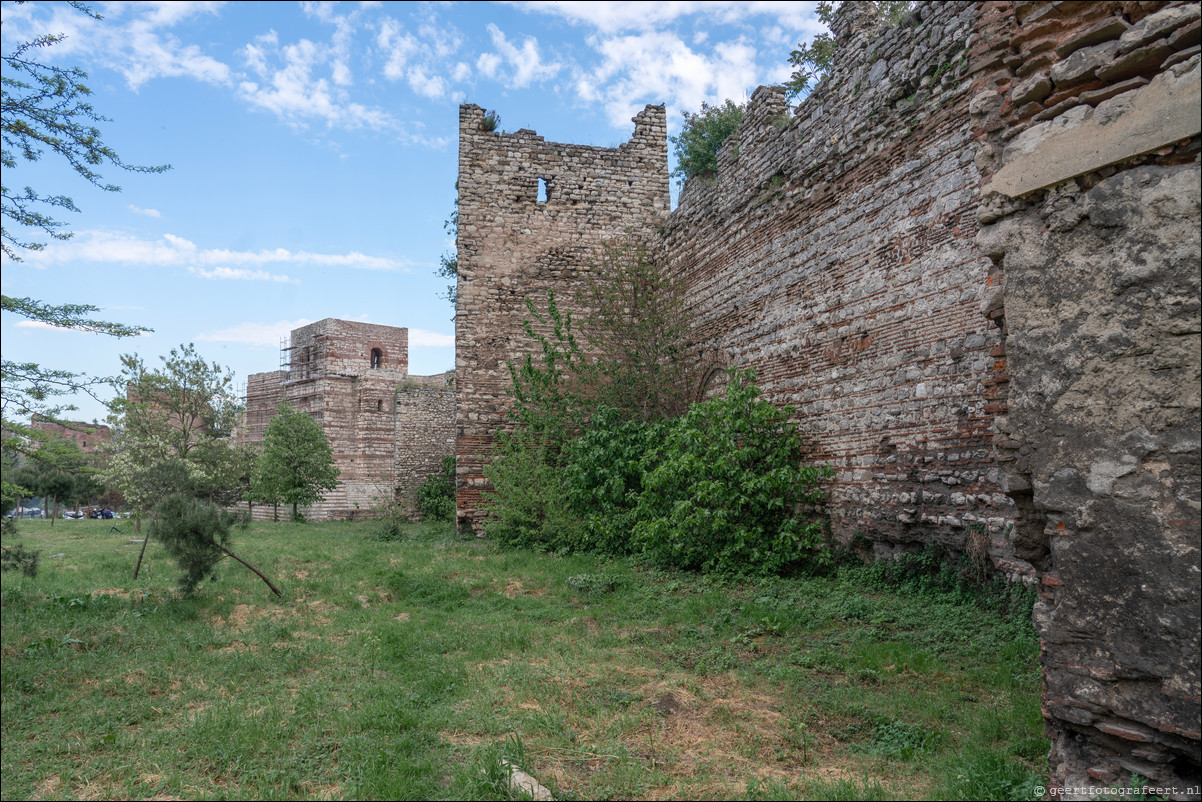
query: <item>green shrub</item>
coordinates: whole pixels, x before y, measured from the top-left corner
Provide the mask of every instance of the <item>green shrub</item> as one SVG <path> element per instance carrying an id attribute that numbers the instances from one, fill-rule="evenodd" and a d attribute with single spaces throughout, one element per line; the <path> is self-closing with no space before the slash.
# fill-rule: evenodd
<path id="1" fill-rule="evenodd" d="M 631 551 L 631 532 L 635 524 L 635 513 L 643 488 L 644 471 L 651 467 L 647 457 L 662 440 L 672 424 L 623 420 L 619 412 L 612 409 L 602 409 L 595 414 L 585 432 L 569 445 L 563 476 L 564 491 L 572 511 L 581 519 L 580 546 L 585 550 L 611 555 L 628 555 Z"/>
<path id="2" fill-rule="evenodd" d="M 500 434 L 493 460 L 484 470 L 493 488 L 485 497 L 483 505 L 490 515 L 485 525 L 486 534 L 500 545 L 552 551 L 570 551 L 579 546 L 580 523 L 567 504 L 560 453 L 556 444 L 551 444 L 537 432 L 519 428 L 516 432 Z"/>
<path id="3" fill-rule="evenodd" d="M 225 557 L 230 538 L 230 521 L 216 506 L 181 494 L 176 494 L 163 499 L 149 528 L 150 536 L 160 540 L 181 571 L 179 586 L 184 594 L 194 593 L 204 578 L 214 576 L 217 564 Z"/>
<path id="4" fill-rule="evenodd" d="M 440 473 L 429 475 L 426 481 L 417 491 L 418 506 L 425 520 L 448 521 L 455 516 L 455 489 L 456 477 L 454 456 L 449 455 L 442 458 Z"/>
<path id="5" fill-rule="evenodd" d="M 825 498 L 819 482 L 834 475 L 830 468 L 801 465 L 801 437 L 788 419 L 793 410 L 760 399 L 752 371 L 732 371 L 725 397 L 692 405 L 686 414 L 672 423 L 660 447 L 646 453 L 641 464 L 643 489 L 634 512 L 632 545 L 661 567 L 738 574 L 778 574 L 804 563 L 821 563 L 830 558 L 820 522 L 799 512 L 799 506 L 814 506 Z"/>
<path id="6" fill-rule="evenodd" d="M 718 153 L 725 141 L 740 128 L 746 105 L 738 105 L 728 98 L 723 104 L 711 106 L 703 101 L 700 111 L 695 114 L 683 113 L 684 125 L 680 134 L 670 138 L 675 150 L 678 164 L 672 175 L 685 179 L 700 175 L 712 175 L 718 171 Z"/>

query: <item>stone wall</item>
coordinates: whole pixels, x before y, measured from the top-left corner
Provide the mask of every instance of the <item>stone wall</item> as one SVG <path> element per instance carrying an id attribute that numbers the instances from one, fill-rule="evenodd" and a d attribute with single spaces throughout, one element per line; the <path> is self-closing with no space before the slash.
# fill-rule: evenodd
<path id="1" fill-rule="evenodd" d="M 286 354 L 286 370 L 256 374 L 248 377 L 245 419 L 239 435 L 244 442 L 260 443 L 280 401 L 286 400 L 318 421 L 328 439 L 340 474 L 338 485 L 319 502 L 301 511 L 309 519 L 353 518 L 364 515 L 399 493 L 412 495 L 411 476 L 428 474 L 431 462 L 437 464 L 442 454 L 453 454 L 453 401 L 448 404 L 444 398 L 452 394 L 450 373 L 427 377 L 407 376 L 407 329 L 328 318 L 293 331 Z M 254 517 L 267 520 L 276 513 L 271 507 L 256 506 Z M 421 400 L 400 404 L 400 398 L 407 393 Z M 410 413 L 418 416 L 413 422 L 406 418 Z M 418 443 L 414 438 L 426 438 L 428 442 Z"/>
<path id="2" fill-rule="evenodd" d="M 987 530 L 994 562 L 1010 574 L 1030 573 L 1030 565 L 1015 558 L 1008 540 L 1015 509 L 1000 487 L 991 451 L 991 428 L 1000 334 L 978 311 L 990 264 L 974 248 L 977 171 L 969 143 L 967 46 L 973 31 L 974 8 L 964 4 L 926 5 L 895 28 L 875 28 L 849 8 L 837 18 L 839 46 L 848 53 L 794 115 L 788 113 L 782 87 L 759 88 L 751 98 L 742 128 L 720 152 L 717 179 L 690 178 L 666 230 L 672 268 L 685 284 L 698 340 L 709 362 L 753 366 L 768 398 L 795 406 L 814 461 L 829 462 L 838 473 L 829 509 L 835 535 L 846 542 L 859 534 L 878 555 L 938 541 L 955 554 L 965 551 L 969 527 Z"/>
<path id="3" fill-rule="evenodd" d="M 522 328 L 522 317 L 530 317 L 523 300 L 529 296 L 545 311 L 547 289 L 554 289 L 561 299 L 570 299 L 580 282 L 587 279 L 588 266 L 601 243 L 629 229 L 645 234 L 653 231 L 667 217 L 669 206 L 665 107 L 648 106 L 636 116 L 633 138 L 614 149 L 547 142 L 530 130 L 504 133 L 482 130 L 486 112 L 475 104 L 460 107 L 460 148 L 458 191 L 458 301 L 456 311 L 456 357 L 459 402 L 456 417 L 457 503 L 460 526 L 471 527 L 480 517 L 480 495 L 485 485 L 483 467 L 491 453 L 497 431 L 509 425 L 508 364 L 534 349 Z M 540 200 L 540 181 L 546 200 Z"/>
<path id="4" fill-rule="evenodd" d="M 1195 792 L 1199 781 L 1199 362 L 1199 5 L 1157 2 L 989 2 L 922 4 L 894 28 L 876 28 L 855 3 L 844 3 L 832 27 L 841 49 L 836 68 L 792 115 L 779 88 L 758 88 L 741 129 L 720 154 L 717 176 L 690 179 L 668 221 L 654 197 L 643 228 L 662 223 L 671 265 L 687 293 L 703 378 L 697 397 L 719 392 L 724 364 L 755 367 L 769 399 L 794 405 L 814 458 L 838 469 L 829 508 L 835 535 L 883 556 L 933 543 L 989 561 L 1000 573 L 1039 584 L 1036 624 L 1043 646 L 1045 716 L 1052 739 L 1051 784 L 1064 789 L 1127 781 L 1133 773 Z M 554 288 L 565 298 L 585 279 L 574 243 L 612 235 L 639 216 L 639 182 L 573 205 L 565 228 L 533 196 L 543 154 L 573 152 L 523 132 L 505 137 L 479 132 L 480 108 L 461 108 L 458 467 L 460 520 L 477 521 L 482 469 L 494 431 L 505 424 L 506 362 L 532 346 L 521 333 L 522 297 Z M 662 152 L 662 140 L 646 140 L 647 151 Z"/>
<path id="5" fill-rule="evenodd" d="M 76 443 L 82 453 L 88 456 L 98 456 L 100 445 L 109 442 L 112 438 L 110 428 L 106 425 L 76 421 L 55 422 L 36 414 L 31 417 L 31 429 L 42 432 L 52 437 L 70 440 Z"/>
<path id="6" fill-rule="evenodd" d="M 1035 620 L 1043 646 L 1045 715 L 1052 738 L 1052 784 L 1076 788 L 1125 781 L 1133 773 L 1182 789 L 1199 783 L 1199 516 L 1200 248 L 1199 129 L 1199 6 L 1192 4 L 1110 2 L 1076 6 L 1054 3 L 988 4 L 980 18 L 973 110 L 979 163 L 987 178 L 981 192 L 979 247 L 993 263 L 987 311 L 1003 333 L 1008 382 L 996 443 L 1004 484 L 1023 512 L 1015 535 L 1020 553 L 1039 568 L 1042 587 Z"/>
<path id="7" fill-rule="evenodd" d="M 407 382 L 397 389 L 395 407 L 395 470 L 394 483 L 397 498 L 406 514 L 413 519 L 421 519 L 420 511 L 417 506 L 417 491 L 430 475 L 441 473 L 442 457 L 455 454 L 455 428 L 450 424 L 455 419 L 455 387 L 444 379 L 441 384 L 433 383 Z"/>

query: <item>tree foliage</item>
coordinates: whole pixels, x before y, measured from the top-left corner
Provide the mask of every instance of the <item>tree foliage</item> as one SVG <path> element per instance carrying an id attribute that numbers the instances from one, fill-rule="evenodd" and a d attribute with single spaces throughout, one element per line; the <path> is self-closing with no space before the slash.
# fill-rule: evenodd
<path id="1" fill-rule="evenodd" d="M 92 93 L 84 82 L 88 74 L 77 68 L 56 66 L 37 60 L 37 53 L 66 39 L 64 34 L 51 34 L 21 43 L 3 57 L 4 73 L 0 78 L 0 142 L 0 159 L 6 180 L 12 180 L 20 164 L 38 161 L 49 151 L 67 162 L 78 177 L 105 191 L 121 191 L 119 186 L 105 181 L 98 168 L 106 164 L 134 173 L 159 173 L 170 169 L 170 165 L 146 166 L 126 163 L 103 139 L 97 124 L 109 121 L 95 110 L 88 100 Z M 41 250 L 45 244 L 31 240 L 14 228 L 39 230 L 53 239 L 65 240 L 71 237 L 63 222 L 50 217 L 53 209 L 79 212 L 71 198 L 64 195 L 44 195 L 27 186 L 18 190 L 5 183 L 0 191 L 3 223 L 1 247 L 5 256 L 19 262 L 21 250 Z M 96 20 L 103 19 L 84 3 L 73 0 L 70 5 Z"/>
<path id="2" fill-rule="evenodd" d="M 815 36 L 811 43 L 801 43 L 790 53 L 789 62 L 795 69 L 784 85 L 791 98 L 806 96 L 810 89 L 828 73 L 835 61 L 837 53 L 837 43 L 827 30 Z M 914 4 L 909 0 L 871 0 L 855 4 L 858 11 L 865 12 L 878 24 L 896 25 Z M 829 28 L 836 11 L 835 4 L 829 0 L 818 3 L 816 11 L 819 20 Z"/>
<path id="3" fill-rule="evenodd" d="M 455 516 L 455 489 L 456 481 L 455 458 L 452 454 L 442 458 L 439 472 L 429 476 L 417 491 L 418 506 L 425 519 L 437 521 L 450 521 Z"/>
<path id="4" fill-rule="evenodd" d="M 694 383 L 691 366 L 685 355 L 690 330 L 682 293 L 667 266 L 664 247 L 631 231 L 603 245 L 595 261 L 594 275 L 577 301 L 590 311 L 585 322 L 586 339 L 597 361 L 588 377 L 598 385 L 591 394 L 597 406 L 617 410 L 624 419 L 645 421 L 677 416 L 686 409 Z"/>
<path id="5" fill-rule="evenodd" d="M 166 491 L 151 473 L 162 463 L 176 460 L 187 469 L 189 492 L 222 503 L 231 503 L 242 496 L 249 477 L 249 456 L 244 448 L 234 447 L 230 437 L 241 406 L 233 394 L 233 373 L 226 367 L 204 360 L 189 343 L 160 357 L 161 367 L 149 369 L 138 354 L 122 355 L 124 394 L 110 401 L 110 423 L 121 433 L 105 448 L 109 455 L 105 473 L 113 484 L 125 494 L 127 505 L 142 516 L 150 512 Z M 186 488 L 176 487 L 173 492 L 183 492 Z"/>
<path id="6" fill-rule="evenodd" d="M 231 525 L 238 522 L 244 530 L 248 519 L 232 515 L 214 505 L 178 492 L 162 500 L 149 530 L 151 536 L 159 540 L 181 569 L 180 590 L 186 594 L 193 594 L 206 577 L 215 579 L 215 570 L 218 564 L 227 557 L 232 557 L 260 577 L 277 596 L 282 592 L 260 571 L 231 551 Z"/>
<path id="7" fill-rule="evenodd" d="M 320 500 L 325 492 L 336 488 L 339 474 L 328 439 L 318 423 L 305 412 L 294 410 L 288 402 L 282 402 L 266 430 L 262 452 L 257 462 L 252 480 L 252 495 L 259 500 L 271 503 L 278 500 L 292 505 L 293 520 L 298 519 L 298 507 L 312 504 Z"/>
<path id="8" fill-rule="evenodd" d="M 631 533 L 633 548 L 665 567 L 728 573 L 778 574 L 804 562 L 827 559 L 821 522 L 803 512 L 824 500 L 820 482 L 833 476 L 831 468 L 804 465 L 801 438 L 791 421 L 792 407 L 779 407 L 760 398 L 753 371 L 731 370 L 725 397 L 694 404 L 685 415 L 673 422 L 663 439 L 641 460 L 642 488 L 634 513 L 635 524 Z"/>
<path id="9" fill-rule="evenodd" d="M 588 550 L 612 555 L 637 554 L 663 567 L 737 574 L 778 573 L 826 561 L 824 531 L 812 508 L 823 500 L 821 483 L 832 475 L 830 468 L 804 465 L 800 436 L 789 418 L 793 411 L 761 399 L 752 372 L 731 372 L 725 398 L 687 405 L 693 383 L 685 366 L 686 320 L 661 263 L 646 250 L 627 245 L 609 253 L 592 288 L 581 298 L 588 306 L 590 355 L 586 355 L 574 330 L 570 313 L 562 312 L 550 292 L 545 315 L 526 299 L 532 318 L 523 322 L 538 351 L 509 366 L 514 396 L 512 431 L 500 433 L 493 459 L 484 471 L 493 488 L 486 499 L 486 533 L 501 544 L 557 551 Z"/>
<path id="10" fill-rule="evenodd" d="M 684 124 L 679 135 L 670 137 L 677 160 L 677 166 L 672 174 L 684 180 L 694 176 L 713 176 L 718 170 L 718 153 L 727 139 L 739 129 L 745 112 L 745 104 L 736 104 L 728 98 L 721 104 L 712 106 L 704 101 L 697 113 L 683 112 Z"/>
<path id="11" fill-rule="evenodd" d="M 98 168 L 106 164 L 131 172 L 156 173 L 169 169 L 169 165 L 143 166 L 125 163 L 113 149 L 104 144 L 98 124 L 107 120 L 87 101 L 92 92 L 83 81 L 88 77 L 79 69 L 54 66 L 37 59 L 38 54 L 65 39 L 63 34 L 52 34 L 21 43 L 3 57 L 3 73 L 0 77 L 0 164 L 3 168 L 0 186 L 0 250 L 4 260 L 21 261 L 21 252 L 45 248 L 45 243 L 37 240 L 39 234 L 63 241 L 71 236 L 65 223 L 52 217 L 54 210 L 79 211 L 69 195 L 42 194 L 30 187 L 18 188 L 10 184 L 23 164 L 39 161 L 47 152 L 66 162 L 79 177 L 102 190 L 119 191 L 119 187 L 105 181 Z M 58 399 L 83 391 L 95 396 L 110 380 L 42 366 L 39 362 L 4 357 L 0 380 L 5 447 L 19 451 L 33 450 L 44 437 L 27 426 L 23 420 L 34 413 L 54 419 L 75 406 L 58 403 Z M 51 305 L 31 298 L 2 297 L 3 311 L 58 327 L 125 337 L 150 329 L 91 319 L 97 307 L 84 304 Z M 84 3 L 72 0 L 69 5 L 95 20 L 102 19 Z"/>
<path id="12" fill-rule="evenodd" d="M 454 310 L 457 304 L 458 276 L 458 254 L 457 249 L 458 227 L 458 199 L 456 198 L 454 208 L 443 224 L 444 229 L 456 242 L 456 249 L 443 254 L 439 257 L 439 266 L 436 271 L 436 275 L 448 282 L 445 293 L 441 296 L 450 302 Z M 458 187 L 456 182 L 456 191 Z"/>

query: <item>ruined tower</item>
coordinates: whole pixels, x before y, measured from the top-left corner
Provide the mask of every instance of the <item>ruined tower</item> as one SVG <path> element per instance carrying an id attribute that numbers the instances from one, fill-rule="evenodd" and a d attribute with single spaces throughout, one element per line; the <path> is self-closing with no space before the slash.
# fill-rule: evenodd
<path id="1" fill-rule="evenodd" d="M 632 119 L 636 127 L 630 140 L 613 148 L 554 143 L 528 130 L 507 133 L 485 130 L 485 110 L 471 104 L 461 106 L 458 195 L 458 300 L 456 312 L 456 367 L 459 378 L 456 445 L 458 480 L 457 503 L 460 526 L 472 527 L 481 515 L 480 494 L 486 483 L 482 472 L 499 431 L 509 425 L 508 361 L 516 361 L 533 349 L 521 327 L 527 297 L 544 309 L 548 288 L 566 300 L 587 277 L 589 267 L 602 243 L 627 231 L 649 234 L 666 219 L 670 208 L 665 107 L 649 105 Z"/>

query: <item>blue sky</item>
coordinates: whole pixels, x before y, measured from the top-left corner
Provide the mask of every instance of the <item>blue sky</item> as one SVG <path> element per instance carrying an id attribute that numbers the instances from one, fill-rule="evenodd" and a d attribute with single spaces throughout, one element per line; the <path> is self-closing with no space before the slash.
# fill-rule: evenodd
<path id="1" fill-rule="evenodd" d="M 241 384 L 249 374 L 278 368 L 280 340 L 293 328 L 328 316 L 410 328 L 410 372 L 430 374 L 454 367 L 452 311 L 434 269 L 453 243 L 442 224 L 453 208 L 457 163 L 457 105 L 466 101 L 499 111 L 503 130 L 532 128 L 549 140 L 614 147 L 631 136 L 633 114 L 647 103 L 667 103 L 671 133 L 678 133 L 682 112 L 729 97 L 741 102 L 758 86 L 787 79 L 789 51 L 821 30 L 811 2 L 636 2 L 392 3 L 182 2 L 94 3 L 105 19 L 97 23 L 59 2 L 3 3 L 3 51 L 42 33 L 67 33 L 67 41 L 39 53 L 44 61 L 85 69 L 106 142 L 131 164 L 172 164 L 164 175 L 138 175 L 107 167 L 103 178 L 122 187 L 120 194 L 95 190 L 50 156 L 5 172 L 4 185 L 72 196 L 82 213 L 61 215 L 76 236 L 2 266 L 3 293 L 53 303 L 91 303 L 103 308 L 97 317 L 151 327 L 154 333 L 126 341 L 51 328 L 4 314 L 0 334 L 4 357 L 105 376 L 120 372 L 119 354 L 137 351 L 152 365 L 173 346 L 192 341 L 203 355 L 233 368 Z M 73 418 L 104 420 L 105 408 L 84 396 Z"/>

